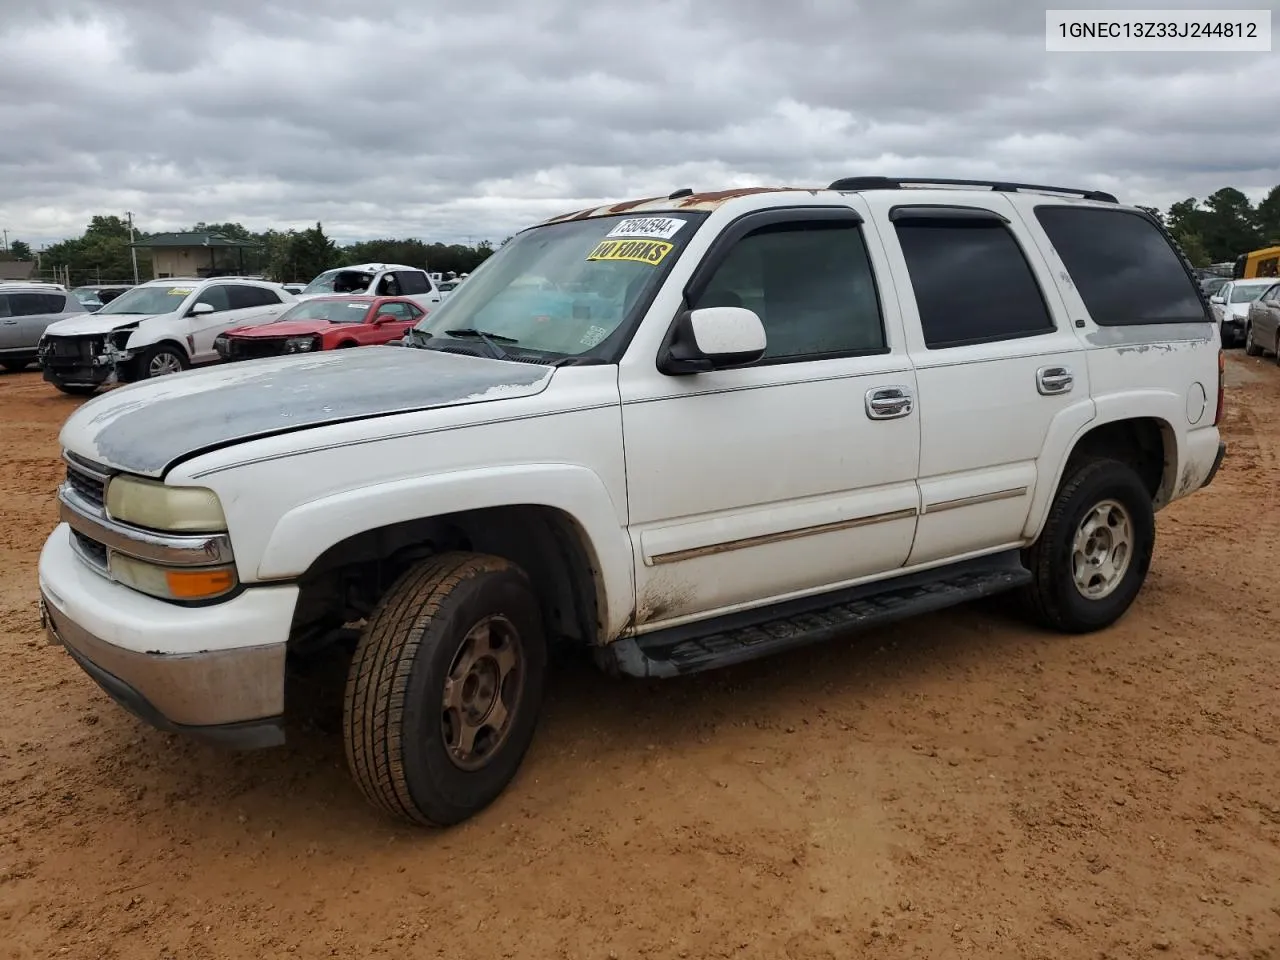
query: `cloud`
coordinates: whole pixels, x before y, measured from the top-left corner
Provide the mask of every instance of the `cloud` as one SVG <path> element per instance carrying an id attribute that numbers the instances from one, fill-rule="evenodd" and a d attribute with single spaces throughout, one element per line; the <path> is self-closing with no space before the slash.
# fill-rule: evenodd
<path id="1" fill-rule="evenodd" d="M 428 240 L 501 239 L 524 225 L 567 210 L 689 186 L 704 189 L 769 183 L 819 185 L 852 173 L 989 177 L 1106 188 L 1127 200 L 1160 206 L 1232 184 L 1257 197 L 1280 180 L 1280 135 L 1258 119 L 1257 91 L 1270 89 L 1273 58 L 1266 54 L 1049 54 L 1044 51 L 1044 12 L 1020 0 L 853 2 L 849 0 L 660 0 L 595 4 L 499 0 L 444 9 L 400 0 L 227 0 L 199 7 L 165 0 L 50 0 L 5 10 L 0 35 L 0 226 L 36 244 L 79 233 L 92 214 L 133 211 L 144 230 L 177 229 L 198 221 L 238 220 L 253 228 L 304 226 L 321 219 L 339 240 L 414 235 Z"/>

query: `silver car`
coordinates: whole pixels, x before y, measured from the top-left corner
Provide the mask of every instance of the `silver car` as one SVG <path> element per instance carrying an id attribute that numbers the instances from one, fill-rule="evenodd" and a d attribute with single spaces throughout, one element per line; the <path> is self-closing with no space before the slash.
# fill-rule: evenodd
<path id="1" fill-rule="evenodd" d="M 0 367 L 13 372 L 23 370 L 37 359 L 39 342 L 47 327 L 55 321 L 84 315 L 89 312 L 76 297 L 70 294 L 61 285 L 23 282 L 7 283 L 0 282 Z"/>

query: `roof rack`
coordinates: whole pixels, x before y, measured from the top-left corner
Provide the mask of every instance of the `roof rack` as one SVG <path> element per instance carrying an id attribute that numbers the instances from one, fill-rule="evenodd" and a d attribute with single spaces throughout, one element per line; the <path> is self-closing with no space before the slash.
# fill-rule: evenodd
<path id="1" fill-rule="evenodd" d="M 873 176 L 858 176 L 839 179 L 831 183 L 828 189 L 843 191 L 859 191 L 881 189 L 900 189 L 909 185 L 929 185 L 986 187 L 993 191 L 1008 192 L 1031 191 L 1075 195 L 1085 199 L 1113 203 L 1119 202 L 1114 195 L 1101 191 L 1003 181 L 936 178 L 908 178 Z"/>

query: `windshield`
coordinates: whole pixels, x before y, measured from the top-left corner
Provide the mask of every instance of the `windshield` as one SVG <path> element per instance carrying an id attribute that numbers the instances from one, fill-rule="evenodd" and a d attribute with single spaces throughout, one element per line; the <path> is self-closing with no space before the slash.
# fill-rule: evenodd
<path id="1" fill-rule="evenodd" d="M 372 302 L 372 298 L 359 300 L 318 300 L 304 302 L 293 307 L 279 317 L 279 321 L 314 320 L 323 320 L 331 322 L 343 322 L 358 323 L 363 322 Z"/>
<path id="2" fill-rule="evenodd" d="M 303 294 L 343 293 L 352 292 L 364 292 L 374 279 L 374 274 L 364 271 L 354 271 L 347 269 L 338 268 L 324 272 L 311 281 L 303 290 Z"/>
<path id="3" fill-rule="evenodd" d="M 97 315 L 118 314 L 163 314 L 177 311 L 185 299 L 195 290 L 195 286 L 179 284 L 173 286 L 160 284 L 153 286 L 144 286 L 136 287 L 114 299 L 99 311 Z"/>
<path id="4" fill-rule="evenodd" d="M 1207 294 L 1212 295 L 1216 293 L 1228 282 L 1226 278 L 1220 277 L 1202 279 L 1201 283 Z"/>
<path id="5" fill-rule="evenodd" d="M 1269 288 L 1270 284 L 1260 284 L 1256 285 L 1237 285 L 1232 288 L 1228 302 L 1235 303 L 1251 302 L 1257 299 L 1264 292 Z"/>
<path id="6" fill-rule="evenodd" d="M 503 350 L 522 350 L 576 356 L 590 351 L 620 329 L 632 308 L 658 284 L 696 229 L 704 214 L 681 213 L 648 217 L 619 215 L 551 224 L 524 231 L 503 246 L 414 328 L 419 334 L 405 341 L 423 346 L 421 333 L 431 338 L 452 336 L 459 331 L 477 330 L 493 338 L 501 337 Z"/>

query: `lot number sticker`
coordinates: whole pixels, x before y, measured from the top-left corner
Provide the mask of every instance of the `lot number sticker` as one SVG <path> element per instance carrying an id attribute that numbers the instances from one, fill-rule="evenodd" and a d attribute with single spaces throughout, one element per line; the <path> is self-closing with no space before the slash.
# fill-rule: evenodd
<path id="1" fill-rule="evenodd" d="M 659 264 L 673 248 L 673 244 L 655 240 L 602 240 L 591 252 L 586 259 L 590 261 L 606 260 L 617 261 L 631 261 L 654 265 Z"/>
<path id="2" fill-rule="evenodd" d="M 644 238 L 670 240 L 685 224 L 685 220 L 663 217 L 653 217 L 649 218 L 630 218 L 619 223 L 606 236 L 612 238 Z"/>

